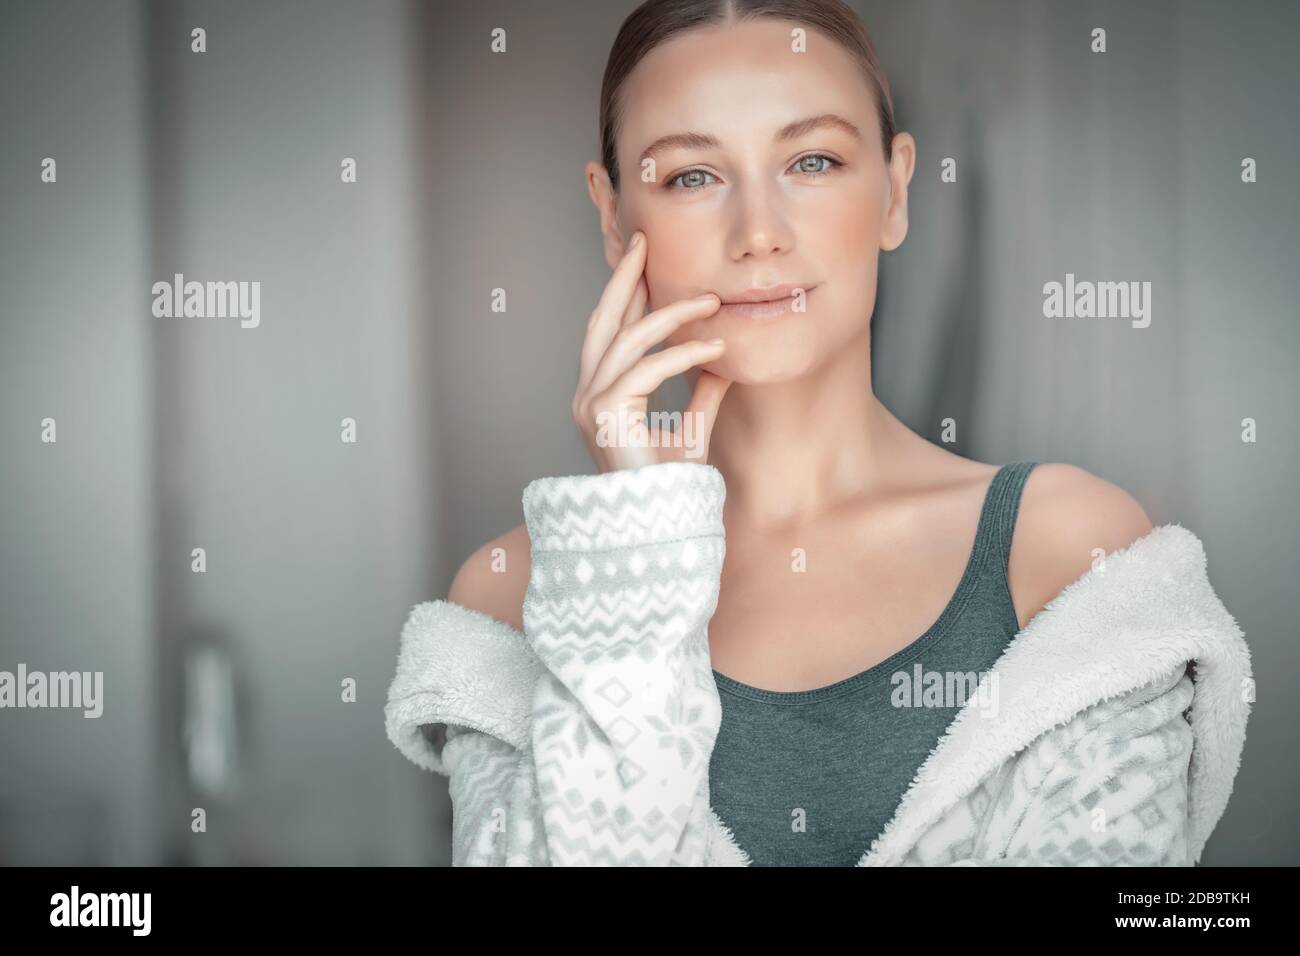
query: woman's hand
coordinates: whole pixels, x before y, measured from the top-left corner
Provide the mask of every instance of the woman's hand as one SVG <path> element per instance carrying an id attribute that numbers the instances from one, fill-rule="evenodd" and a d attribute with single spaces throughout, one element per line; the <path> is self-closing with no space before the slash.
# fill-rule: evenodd
<path id="1" fill-rule="evenodd" d="M 689 403 L 675 432 L 647 420 L 648 395 L 670 377 L 723 355 L 723 340 L 685 342 L 646 356 L 647 350 L 685 323 L 712 315 L 721 305 L 719 297 L 712 293 L 670 304 L 642 317 L 648 297 L 644 274 L 647 246 L 643 233 L 636 231 L 590 318 L 581 356 L 579 380 L 572 407 L 574 418 L 601 473 L 673 460 L 706 461 L 710 436 L 720 404 L 731 381 L 702 369 Z"/>

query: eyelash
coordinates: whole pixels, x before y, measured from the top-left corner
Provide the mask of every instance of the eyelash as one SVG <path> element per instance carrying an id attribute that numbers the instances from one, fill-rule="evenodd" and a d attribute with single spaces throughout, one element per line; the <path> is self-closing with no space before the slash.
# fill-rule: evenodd
<path id="1" fill-rule="evenodd" d="M 815 178 L 825 176 L 837 169 L 842 167 L 846 164 L 826 154 L 814 153 L 800 157 L 791 165 L 797 165 L 811 158 L 819 158 L 827 160 L 831 165 L 826 169 L 816 172 L 803 171 L 803 175 Z M 687 175 L 697 172 L 707 175 L 714 175 L 703 169 L 687 169 L 675 175 L 664 184 L 665 190 L 690 192 L 701 190 L 706 184 L 695 186 L 679 186 L 673 185 L 676 181 Z"/>

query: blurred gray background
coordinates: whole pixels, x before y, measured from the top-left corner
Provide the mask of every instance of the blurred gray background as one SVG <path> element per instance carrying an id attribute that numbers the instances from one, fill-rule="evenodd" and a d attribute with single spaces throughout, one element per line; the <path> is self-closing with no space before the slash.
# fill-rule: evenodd
<path id="1" fill-rule="evenodd" d="M 596 114 L 605 55 L 632 1 L 496 2 L 7 2 L 0 9 L 0 669 L 104 671 L 105 716 L 87 721 L 78 711 L 0 710 L 0 863 L 448 863 L 446 782 L 409 764 L 385 739 L 381 715 L 402 621 L 412 604 L 443 596 L 458 565 L 475 547 L 521 521 L 521 489 L 533 477 L 592 470 L 568 411 L 585 320 L 608 276 L 581 167 L 598 156 Z M 944 417 L 958 421 L 957 452 L 991 463 L 1029 458 L 1075 463 L 1132 491 L 1156 523 L 1181 522 L 1204 539 L 1214 586 L 1248 635 L 1259 687 L 1237 789 L 1203 859 L 1208 865 L 1298 862 L 1294 590 L 1297 563 L 1297 281 L 1300 7 L 1293 3 L 854 2 L 875 38 L 893 87 L 898 123 L 919 142 L 908 240 L 884 259 L 875 331 L 875 390 L 906 423 L 937 442 Z M 1066 275 L 1153 283 L 1153 322 L 1044 320 L 1041 286 Z M 237 319 L 154 318 L 151 285 L 178 272 L 197 280 L 261 281 L 261 327 L 242 330 Z M 959 160 L 958 184 L 938 181 L 943 157 Z M 488 51 L 493 27 L 507 29 L 508 54 Z M 1106 28 L 1108 53 L 1089 52 L 1089 32 Z M 509 313 L 489 310 L 494 287 L 508 289 Z M 342 158 L 358 160 L 358 182 L 340 183 Z M 58 183 L 40 182 L 42 158 L 57 159 Z M 358 442 L 340 442 L 342 418 L 357 420 Z M 1258 161 L 1258 183 L 1240 182 L 1245 156 Z M 207 53 L 190 52 L 192 28 L 207 30 Z M 1258 442 L 1241 442 L 1242 418 L 1258 421 Z M 44 418 L 57 420 L 58 443 L 40 442 Z M 194 547 L 207 549 L 207 573 L 190 571 Z M 191 832 L 194 807 L 207 810 L 207 832 Z M 340 700 L 346 678 L 356 680 L 356 703 Z"/>

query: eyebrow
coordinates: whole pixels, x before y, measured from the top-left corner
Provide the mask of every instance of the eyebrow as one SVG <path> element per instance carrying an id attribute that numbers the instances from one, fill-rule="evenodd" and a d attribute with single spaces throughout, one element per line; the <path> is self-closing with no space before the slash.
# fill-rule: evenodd
<path id="1" fill-rule="evenodd" d="M 791 122 L 779 130 L 774 139 L 775 143 L 799 138 L 821 128 L 838 128 L 860 142 L 862 138 L 859 127 L 838 114 L 827 113 Z M 721 142 L 713 135 L 695 132 L 686 132 L 665 135 L 657 139 L 644 150 L 640 158 L 640 163 L 660 151 L 674 148 L 691 149 L 721 148 Z"/>

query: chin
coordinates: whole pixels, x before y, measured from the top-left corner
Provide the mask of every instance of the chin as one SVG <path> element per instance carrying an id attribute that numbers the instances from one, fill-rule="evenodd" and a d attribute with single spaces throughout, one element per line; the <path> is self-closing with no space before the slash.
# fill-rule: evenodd
<path id="1" fill-rule="evenodd" d="M 808 340 L 782 343 L 769 341 L 763 342 L 745 341 L 746 335 L 728 337 L 727 354 L 701 367 L 738 384 L 751 385 L 774 384 L 796 380 L 813 373 L 822 361 L 815 343 Z"/>

